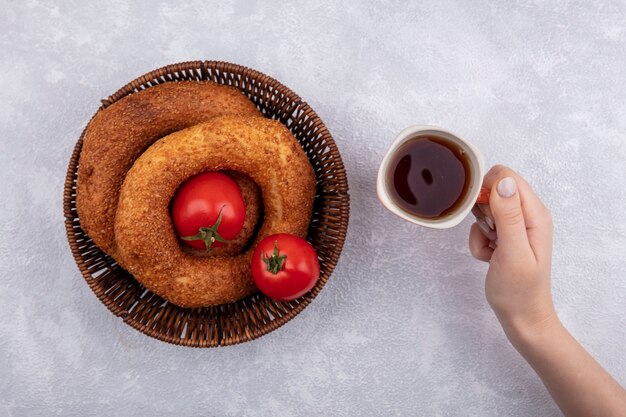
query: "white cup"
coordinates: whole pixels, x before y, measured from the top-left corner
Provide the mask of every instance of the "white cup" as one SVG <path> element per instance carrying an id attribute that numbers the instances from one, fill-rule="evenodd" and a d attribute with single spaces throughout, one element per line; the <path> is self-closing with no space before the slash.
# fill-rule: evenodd
<path id="1" fill-rule="evenodd" d="M 399 133 L 383 158 L 379 168 L 377 179 L 377 194 L 380 201 L 389 211 L 410 222 L 427 227 L 439 229 L 449 228 L 458 224 L 469 214 L 477 199 L 480 192 L 484 173 L 484 161 L 481 153 L 473 144 L 451 132 L 445 129 L 433 126 L 417 125 L 406 128 Z M 453 212 L 441 218 L 424 218 L 408 212 L 396 204 L 390 196 L 388 178 L 392 177 L 394 168 L 391 164 L 396 153 L 403 144 L 412 139 L 421 136 L 433 136 L 445 139 L 459 146 L 465 153 L 468 159 L 470 168 L 470 184 L 462 202 Z"/>

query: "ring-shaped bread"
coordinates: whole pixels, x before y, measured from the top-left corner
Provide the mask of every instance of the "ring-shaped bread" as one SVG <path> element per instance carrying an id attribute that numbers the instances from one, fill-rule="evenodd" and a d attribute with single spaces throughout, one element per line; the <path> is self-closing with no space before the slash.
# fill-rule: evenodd
<path id="1" fill-rule="evenodd" d="M 260 115 L 254 104 L 237 89 L 208 81 L 181 81 L 161 84 L 142 90 L 120 99 L 96 114 L 89 124 L 84 135 L 78 170 L 77 195 L 77 209 L 82 228 L 102 250 L 117 260 L 114 233 L 114 222 L 120 188 L 127 172 L 139 156 L 155 141 L 171 133 L 208 120 L 213 117 L 227 114 Z"/>
<path id="2" fill-rule="evenodd" d="M 289 233 L 304 237 L 308 230 L 316 188 L 315 176 L 311 165 L 302 148 L 286 127 L 279 122 L 259 117 L 221 116 L 204 123 L 176 132 L 156 142 L 139 157 L 129 171 L 122 187 L 115 222 L 115 237 L 122 264 L 139 281 L 150 290 L 173 303 L 183 307 L 197 307 L 221 304 L 236 301 L 255 291 L 250 271 L 250 259 L 253 248 L 242 254 L 231 257 L 200 258 L 184 252 L 174 232 L 168 207 L 171 199 L 179 185 L 191 176 L 205 171 L 234 170 L 246 174 L 258 184 L 262 193 L 264 209 L 264 220 L 255 242 L 275 233 Z"/>

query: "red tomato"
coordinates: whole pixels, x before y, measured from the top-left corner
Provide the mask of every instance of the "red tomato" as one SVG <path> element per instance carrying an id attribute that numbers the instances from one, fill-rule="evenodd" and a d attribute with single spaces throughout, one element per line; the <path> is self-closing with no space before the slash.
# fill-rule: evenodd
<path id="1" fill-rule="evenodd" d="M 317 254 L 308 242 L 300 237 L 288 234 L 275 234 L 263 239 L 257 246 L 252 257 L 251 270 L 257 288 L 267 296 L 276 300 L 289 301 L 297 298 L 308 292 L 316 283 L 320 274 L 320 268 Z"/>
<path id="2" fill-rule="evenodd" d="M 192 248 L 209 251 L 213 247 L 223 246 L 224 242 L 234 239 L 243 228 L 245 217 L 245 205 L 241 191 L 236 182 L 225 174 L 218 172 L 205 172 L 194 176 L 181 185 L 174 195 L 171 206 L 171 216 L 177 233 L 184 243 Z"/>

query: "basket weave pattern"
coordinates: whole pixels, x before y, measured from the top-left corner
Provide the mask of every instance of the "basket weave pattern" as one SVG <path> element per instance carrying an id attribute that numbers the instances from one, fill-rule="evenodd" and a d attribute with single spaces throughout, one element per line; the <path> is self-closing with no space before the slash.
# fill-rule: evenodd
<path id="1" fill-rule="evenodd" d="M 317 181 L 317 190 L 312 219 L 307 238 L 316 250 L 320 260 L 321 275 L 316 285 L 309 293 L 291 302 L 276 302 L 258 292 L 237 302 L 218 306 L 188 309 L 171 304 L 145 288 L 111 258 L 99 249 L 81 228 L 76 209 L 76 186 L 79 156 L 82 148 L 84 132 L 76 143 L 68 168 L 64 191 L 64 210 L 66 230 L 70 247 L 81 273 L 92 290 L 107 308 L 137 330 L 157 339 L 174 344 L 197 347 L 225 346 L 250 341 L 280 327 L 301 312 L 321 290 L 328 280 L 337 263 L 346 237 L 349 215 L 349 199 L 347 177 L 341 157 L 332 137 L 315 112 L 292 91 L 275 80 L 257 71 L 234 64 L 212 61 L 195 61 L 170 65 L 150 72 L 130 82 L 102 102 L 101 110 L 123 97 L 158 84 L 183 80 L 211 80 L 220 84 L 232 86 L 243 92 L 266 117 L 278 120 L 290 129 L 306 153 L 314 169 Z"/>

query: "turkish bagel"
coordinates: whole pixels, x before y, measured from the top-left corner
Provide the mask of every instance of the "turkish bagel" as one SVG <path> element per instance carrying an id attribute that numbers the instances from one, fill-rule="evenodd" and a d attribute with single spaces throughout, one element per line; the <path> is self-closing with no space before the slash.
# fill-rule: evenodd
<path id="1" fill-rule="evenodd" d="M 122 98 L 96 114 L 89 124 L 84 135 L 78 170 L 76 205 L 82 228 L 93 240 L 97 246 L 118 261 L 114 225 L 120 188 L 128 171 L 139 156 L 155 141 L 171 133 L 211 119 L 216 116 L 230 114 L 254 116 L 260 115 L 254 104 L 237 89 L 208 81 L 179 81 L 156 85 Z M 234 242 L 230 242 L 215 253 L 232 253 L 243 246 L 240 241 L 247 241 L 255 227 L 248 227 Z M 253 200 L 253 195 L 238 181 L 245 199 Z M 251 216 L 248 222 L 257 223 Z M 251 213 L 258 211 L 252 207 Z"/>
<path id="2" fill-rule="evenodd" d="M 114 233 L 117 244 L 117 255 L 127 270 L 147 288 L 173 303 L 183 307 L 199 307 L 232 302 L 251 294 L 255 288 L 249 268 L 252 248 L 237 256 L 204 258 L 191 255 L 183 251 L 173 228 L 168 206 L 176 190 L 187 178 L 204 171 L 233 170 L 246 174 L 260 187 L 263 199 L 264 219 L 254 244 L 275 233 L 289 233 L 304 237 L 308 230 L 316 188 L 315 176 L 311 165 L 303 150 L 288 129 L 279 122 L 260 117 L 242 116 L 220 116 L 164 137 L 145 150 L 128 171 L 122 186 L 115 216 Z"/>

